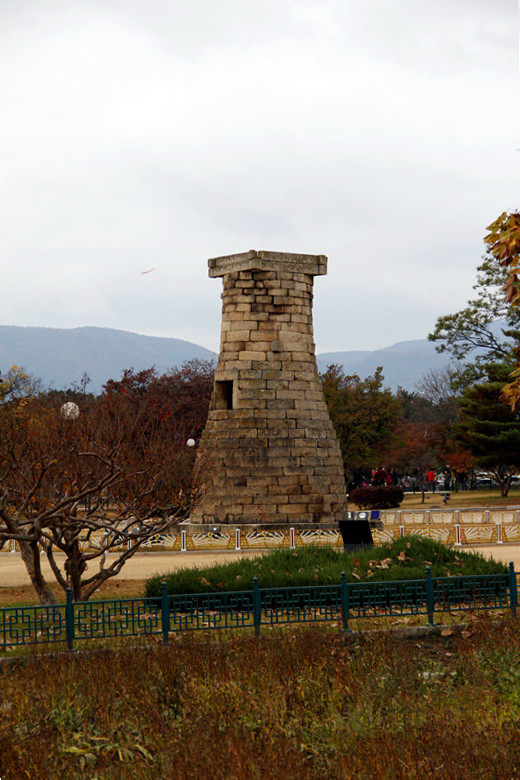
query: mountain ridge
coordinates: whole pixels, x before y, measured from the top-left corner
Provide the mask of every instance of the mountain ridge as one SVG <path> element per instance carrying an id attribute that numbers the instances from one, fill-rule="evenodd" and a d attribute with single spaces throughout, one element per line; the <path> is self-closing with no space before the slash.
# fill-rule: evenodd
<path id="1" fill-rule="evenodd" d="M 108 379 L 119 379 L 124 369 L 142 370 L 155 365 L 160 374 L 187 361 L 196 359 L 217 361 L 217 354 L 197 344 L 176 338 L 151 336 L 122 330 L 92 326 L 85 326 L 71 329 L 30 326 L 0 325 L 0 371 L 5 373 L 13 364 L 23 367 L 30 373 L 41 378 L 46 386 L 62 389 L 79 382 L 86 372 L 90 378 L 89 391 L 99 392 Z M 331 364 L 341 365 L 346 374 L 357 374 L 363 378 L 374 373 L 378 366 L 383 366 L 384 385 L 395 391 L 399 386 L 413 392 L 416 384 L 427 371 L 444 367 L 451 361 L 448 355 L 436 353 L 434 344 L 425 338 L 400 342 L 375 350 L 353 350 L 318 353 L 317 358 L 318 369 L 323 372 Z"/>

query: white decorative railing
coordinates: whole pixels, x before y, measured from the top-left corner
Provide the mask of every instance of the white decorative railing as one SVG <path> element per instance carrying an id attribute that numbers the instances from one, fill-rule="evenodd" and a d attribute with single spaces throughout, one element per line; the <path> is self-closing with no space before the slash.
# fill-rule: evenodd
<path id="1" fill-rule="evenodd" d="M 497 507 L 493 508 L 443 509 L 412 509 L 388 510 L 380 512 L 380 522 L 373 526 L 372 532 L 375 544 L 381 544 L 409 534 L 431 537 L 447 544 L 467 545 L 515 543 L 520 544 L 520 507 Z M 151 551 L 194 552 L 204 550 L 250 551 L 280 547 L 292 549 L 313 544 L 326 544 L 341 548 L 343 543 L 338 526 L 332 524 L 295 526 L 252 526 L 224 525 L 209 529 L 203 526 L 185 525 L 176 526 L 167 533 L 153 537 L 142 546 L 143 552 Z M 9 541 L 0 551 L 8 553 L 17 551 L 17 544 Z M 93 535 L 89 544 L 94 548 L 100 544 L 102 533 Z"/>

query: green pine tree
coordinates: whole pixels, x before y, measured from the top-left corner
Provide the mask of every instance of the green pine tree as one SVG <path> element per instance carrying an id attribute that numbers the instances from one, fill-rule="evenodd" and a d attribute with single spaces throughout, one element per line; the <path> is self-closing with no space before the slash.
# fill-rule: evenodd
<path id="1" fill-rule="evenodd" d="M 475 464 L 493 475 L 499 483 L 502 496 L 507 496 L 512 478 L 520 469 L 520 416 L 512 411 L 508 405 L 501 400 L 501 392 L 512 368 L 509 363 L 492 364 L 487 367 L 487 381 L 471 386 L 465 390 L 459 401 L 460 413 L 460 421 L 456 427 L 456 436 L 460 444 L 468 450 L 473 457 Z"/>

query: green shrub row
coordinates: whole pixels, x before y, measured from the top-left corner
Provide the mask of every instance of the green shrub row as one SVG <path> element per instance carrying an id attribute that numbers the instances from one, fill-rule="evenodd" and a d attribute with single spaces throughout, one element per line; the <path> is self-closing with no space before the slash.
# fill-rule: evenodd
<path id="1" fill-rule="evenodd" d="M 158 597 L 161 591 L 161 582 L 165 579 L 169 595 L 196 593 L 252 590 L 253 578 L 257 576 L 261 588 L 338 584 L 341 579 L 341 572 L 345 571 L 349 582 L 424 579 L 426 566 L 430 566 L 434 577 L 457 575 L 474 575 L 506 573 L 507 566 L 474 553 L 459 551 L 431 539 L 414 536 L 407 536 L 379 547 L 366 548 L 353 553 L 346 553 L 327 546 L 312 546 L 294 549 L 277 549 L 252 558 L 243 557 L 232 562 L 199 569 L 186 568 L 170 573 L 157 574 L 145 582 L 145 596 Z"/>

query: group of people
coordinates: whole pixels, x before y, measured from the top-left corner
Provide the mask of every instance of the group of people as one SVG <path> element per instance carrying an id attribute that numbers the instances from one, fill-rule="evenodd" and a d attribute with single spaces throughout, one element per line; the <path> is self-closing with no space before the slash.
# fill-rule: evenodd
<path id="1" fill-rule="evenodd" d="M 373 486 L 392 485 L 399 485 L 399 478 L 394 468 L 384 470 L 383 466 L 372 470 L 371 477 L 371 483 Z"/>
<path id="2" fill-rule="evenodd" d="M 412 476 L 399 477 L 395 468 L 385 468 L 381 466 L 370 470 L 360 470 L 355 473 L 352 481 L 349 485 L 349 491 L 356 487 L 365 486 L 379 486 L 400 485 L 406 490 L 410 490 L 414 492 L 424 490 L 434 492 L 448 492 L 452 490 L 466 490 L 473 486 L 467 472 L 453 471 L 447 464 L 442 471 L 437 472 L 433 467 L 425 471 L 416 470 Z"/>

